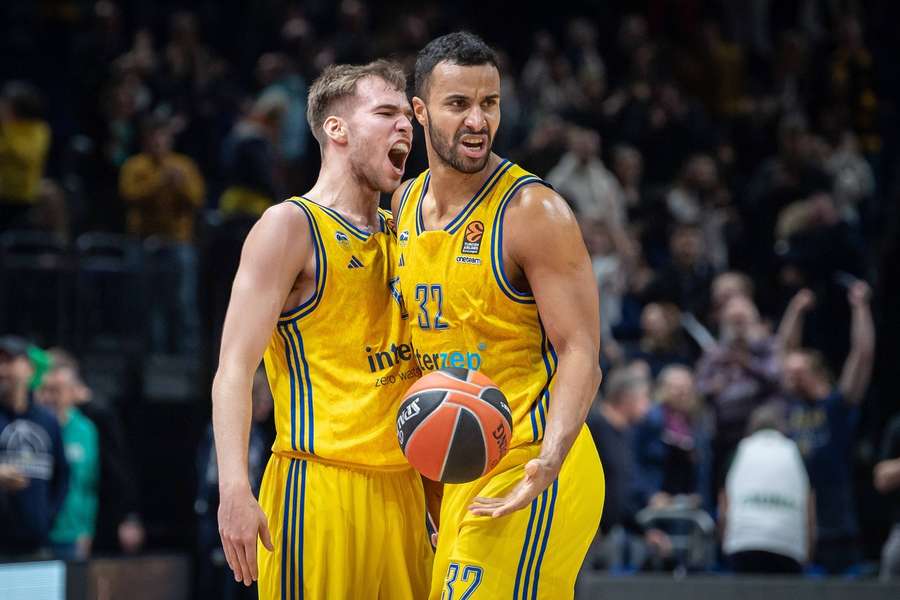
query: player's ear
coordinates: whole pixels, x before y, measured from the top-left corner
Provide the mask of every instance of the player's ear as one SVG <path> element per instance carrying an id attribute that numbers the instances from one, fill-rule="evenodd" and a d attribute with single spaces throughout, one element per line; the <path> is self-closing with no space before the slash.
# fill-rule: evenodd
<path id="1" fill-rule="evenodd" d="M 324 132 L 332 141 L 340 145 L 343 145 L 347 143 L 347 127 L 345 121 L 339 117 L 332 115 L 326 118 L 322 126 Z"/>
<path id="2" fill-rule="evenodd" d="M 412 97 L 413 112 L 419 124 L 424 127 L 427 123 L 427 109 L 423 100 L 417 96 Z"/>

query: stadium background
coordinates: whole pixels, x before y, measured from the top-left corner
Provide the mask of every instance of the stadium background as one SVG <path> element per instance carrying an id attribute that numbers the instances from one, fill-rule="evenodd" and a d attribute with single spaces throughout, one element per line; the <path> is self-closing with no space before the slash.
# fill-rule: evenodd
<path id="1" fill-rule="evenodd" d="M 727 268 L 751 275 L 760 312 L 776 324 L 797 287 L 796 274 L 819 283 L 820 309 L 810 316 L 805 342 L 821 350 L 837 373 L 848 347 L 848 312 L 832 276 L 845 270 L 870 282 L 878 334 L 874 377 L 868 391 L 851 456 L 863 559 L 854 575 L 872 574 L 891 523 L 888 500 L 873 489 L 871 476 L 886 423 L 900 410 L 896 298 L 900 146 L 897 5 L 891 1 L 856 2 L 817 0 L 582 2 L 512 6 L 491 2 L 220 2 L 9 0 L 0 7 L 0 82 L 15 118 L 43 124 L 50 140 L 42 144 L 41 126 L 32 130 L 35 153 L 25 160 L 0 142 L 0 175 L 26 167 L 38 183 L 22 193 L 0 188 L 0 204 L 23 203 L 29 208 L 0 226 L 0 333 L 24 334 L 41 347 L 64 346 L 76 356 L 96 402 L 116 413 L 133 466 L 127 482 L 146 535 L 141 553 L 195 553 L 203 528 L 194 508 L 203 483 L 203 453 L 218 338 L 239 248 L 260 197 L 268 202 L 305 190 L 314 181 L 319 155 L 302 117 L 306 87 L 325 64 L 393 56 L 411 67 L 416 51 L 436 35 L 462 27 L 477 32 L 503 53 L 503 119 L 494 150 L 546 178 L 568 153 L 604 163 L 609 171 L 592 173 L 595 196 L 577 209 L 587 230 L 596 233 L 593 215 L 618 210 L 620 223 L 605 223 L 627 282 L 615 341 L 602 359 L 607 367 L 630 357 L 629 344 L 641 346 L 640 310 L 651 301 L 708 319 L 710 278 Z M 178 223 L 148 223 L 130 214 L 122 167 L 142 149 L 142 131 L 170 132 L 174 150 L 192 159 L 202 183 L 196 206 Z M 705 250 L 690 268 L 701 275 L 665 286 L 672 261 L 667 237 L 677 221 L 700 222 Z M 821 226 L 812 211 L 792 220 L 782 209 L 826 191 L 833 218 L 823 238 L 797 236 Z M 806 163 L 789 184 L 776 183 L 773 168 L 791 145 Z M 419 128 L 407 175 L 424 168 L 424 145 Z M 672 190 L 699 201 L 700 212 L 684 217 Z M 110 532 L 99 554 L 120 555 Z M 700 355 L 684 335 L 685 357 Z M 633 177 L 636 152 L 643 174 Z"/>

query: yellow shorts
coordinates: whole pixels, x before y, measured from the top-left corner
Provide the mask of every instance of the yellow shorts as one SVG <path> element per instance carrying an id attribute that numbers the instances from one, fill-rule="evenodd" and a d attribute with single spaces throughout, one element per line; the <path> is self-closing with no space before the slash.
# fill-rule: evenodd
<path id="1" fill-rule="evenodd" d="M 389 472 L 350 469 L 311 460 L 272 455 L 266 469 L 260 493 L 260 504 L 266 514 L 274 548 L 273 553 L 258 544 L 259 598 L 265 600 L 418 600 L 425 597 L 429 588 L 433 553 L 426 534 L 424 496 L 419 475 L 412 470 Z"/>
<path id="2" fill-rule="evenodd" d="M 576 577 L 599 524 L 605 493 L 604 477 L 597 451 L 588 430 L 584 427 L 573 445 L 556 480 L 526 508 L 497 519 L 475 516 L 466 509 L 475 496 L 499 497 L 507 494 L 523 477 L 525 463 L 539 455 L 540 443 L 513 448 L 489 475 L 470 483 L 444 486 L 438 545 L 433 567 L 430 600 L 524 600 L 547 599 L 560 600 L 573 598 Z"/>

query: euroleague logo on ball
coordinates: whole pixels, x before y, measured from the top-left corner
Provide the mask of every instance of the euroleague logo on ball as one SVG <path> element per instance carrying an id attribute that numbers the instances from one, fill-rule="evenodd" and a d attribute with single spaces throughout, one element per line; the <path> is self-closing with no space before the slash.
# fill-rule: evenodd
<path id="1" fill-rule="evenodd" d="M 464 238 L 461 250 L 463 254 L 479 254 L 484 231 L 484 224 L 480 221 L 473 221 L 468 223 L 465 231 Z"/>

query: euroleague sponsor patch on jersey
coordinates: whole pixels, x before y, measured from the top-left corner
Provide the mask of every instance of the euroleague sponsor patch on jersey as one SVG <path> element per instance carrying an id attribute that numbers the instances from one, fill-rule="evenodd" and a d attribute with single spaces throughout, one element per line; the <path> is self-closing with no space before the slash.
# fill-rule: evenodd
<path id="1" fill-rule="evenodd" d="M 479 254 L 484 231 L 484 224 L 480 221 L 472 221 L 467 224 L 464 236 L 461 251 L 464 254 Z"/>

